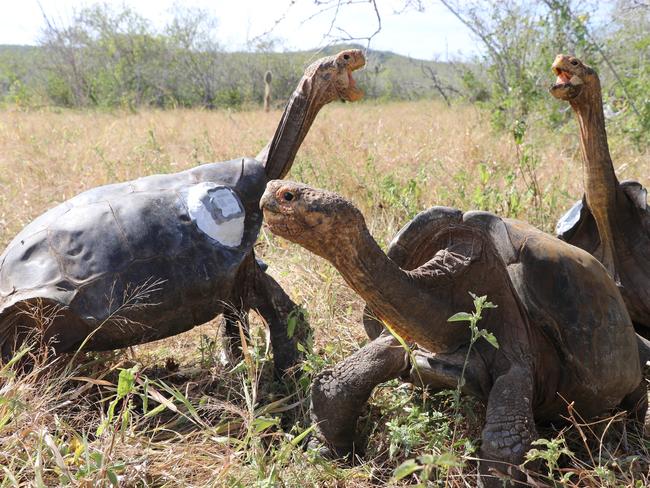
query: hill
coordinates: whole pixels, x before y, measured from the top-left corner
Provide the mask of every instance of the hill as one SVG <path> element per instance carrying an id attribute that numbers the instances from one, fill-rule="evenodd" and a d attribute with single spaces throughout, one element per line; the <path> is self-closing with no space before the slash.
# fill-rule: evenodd
<path id="1" fill-rule="evenodd" d="M 215 49 L 181 49 L 163 35 L 128 36 L 120 35 L 109 41 L 98 39 L 81 44 L 47 43 L 41 46 L 0 45 L 0 101 L 11 104 L 77 106 L 155 106 L 159 107 L 198 106 L 207 108 L 230 107 L 261 103 L 264 73 L 270 69 L 273 74 L 273 93 L 277 105 L 282 105 L 295 86 L 306 65 L 313 60 L 357 45 L 333 45 L 321 50 L 309 50 L 290 52 L 228 52 Z M 454 95 L 462 66 L 416 59 L 385 51 L 367 50 L 367 67 L 355 77 L 369 99 L 398 100 L 428 99 Z"/>

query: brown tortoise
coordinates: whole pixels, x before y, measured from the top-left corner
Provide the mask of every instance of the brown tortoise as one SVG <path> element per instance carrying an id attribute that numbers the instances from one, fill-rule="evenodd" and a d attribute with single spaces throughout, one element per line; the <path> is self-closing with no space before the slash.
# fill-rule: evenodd
<path id="1" fill-rule="evenodd" d="M 600 82 L 596 71 L 573 56 L 558 55 L 551 68 L 558 77 L 550 92 L 555 97 L 569 102 L 576 115 L 580 129 L 585 194 L 583 200 L 579 202 L 560 219 L 557 226 L 557 233 L 560 238 L 589 252 L 600 260 L 620 286 L 620 290 L 637 331 L 646 337 L 650 337 L 650 213 L 647 207 L 647 193 L 640 183 L 633 181 L 618 182 L 610 156 L 606 132 Z"/>
<path id="2" fill-rule="evenodd" d="M 508 472 L 517 479 L 522 474 L 516 470 L 536 435 L 535 423 L 560 419 L 570 401 L 581 415 L 588 419 L 618 407 L 630 409 L 640 418 L 648 406 L 637 353 L 637 338 L 619 291 L 601 264 L 591 255 L 517 220 L 503 219 L 486 212 L 462 212 L 452 208 L 434 207 L 419 214 L 397 234 L 386 257 L 371 236 L 359 210 L 336 194 L 288 181 L 271 181 L 261 200 L 265 221 L 273 233 L 286 238 L 330 261 L 379 319 L 421 348 L 414 353 L 415 366 L 396 339 L 386 332 L 337 365 L 319 374 L 312 387 L 312 414 L 320 436 L 333 451 L 341 456 L 352 450 L 356 420 L 375 386 L 392 378 L 407 377 L 435 388 L 454 388 L 458 383 L 469 345 L 469 328 L 446 322 L 454 313 L 473 309 L 470 292 L 486 296 L 499 307 L 485 312 L 479 326 L 495 334 L 499 349 L 481 340 L 474 344 L 466 370 L 463 391 L 486 401 L 487 410 L 480 454 L 482 479 L 486 485 L 501 486 L 501 481 L 488 475 L 489 467 Z"/>
<path id="3" fill-rule="evenodd" d="M 51 340 L 57 352 L 71 352 L 82 346 L 91 350 L 109 350 L 147 342 L 178 334 L 224 313 L 226 337 L 239 338 L 236 320 L 245 320 L 248 310 L 255 309 L 269 325 L 276 369 L 281 373 L 294 364 L 297 358 L 295 339 L 287 335 L 287 320 L 295 305 L 255 257 L 253 247 L 263 220 L 258 202 L 269 179 L 281 178 L 289 171 L 297 151 L 321 107 L 337 99 L 356 101 L 363 95 L 351 75 L 366 63 L 362 51 L 353 48 L 318 60 L 308 67 L 288 103 L 273 137 L 256 159 L 246 158 L 201 165 L 176 174 L 154 175 L 131 181 L 91 189 L 49 210 L 23 229 L 0 256 L 0 351 L 5 359 L 32 329 L 45 326 L 45 340 Z M 28 312 L 38 304 L 58 311 L 44 320 Z"/>

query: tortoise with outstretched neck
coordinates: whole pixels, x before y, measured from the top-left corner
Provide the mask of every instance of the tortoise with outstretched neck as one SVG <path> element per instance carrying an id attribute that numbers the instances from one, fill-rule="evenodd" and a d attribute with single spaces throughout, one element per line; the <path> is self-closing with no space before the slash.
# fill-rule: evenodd
<path id="1" fill-rule="evenodd" d="M 251 309 L 257 310 L 269 325 L 277 370 L 283 371 L 294 363 L 297 357 L 294 339 L 287 337 L 287 320 L 295 305 L 255 258 L 253 248 L 263 219 L 258 203 L 268 180 L 282 177 L 289 171 L 297 151 L 320 108 L 337 99 L 356 101 L 362 96 L 350 73 L 366 64 L 361 50 L 346 50 L 334 56 L 323 58 L 310 65 L 290 98 L 273 138 L 255 159 L 245 158 L 202 165 L 176 174 L 155 175 L 89 190 L 51 209 L 23 229 L 0 256 L 0 350 L 5 358 L 33 327 L 45 327 L 45 336 L 59 352 L 75 351 L 82 344 L 87 350 L 109 350 L 156 340 L 185 331 L 225 313 L 227 336 L 238 335 L 235 319 Z M 55 316 L 35 317 L 29 312 L 36 305 L 56 310 Z"/>
<path id="2" fill-rule="evenodd" d="M 474 343 L 467 366 L 463 391 L 483 399 L 488 404 L 481 448 L 481 472 L 486 475 L 490 466 L 502 471 L 521 463 L 536 434 L 535 423 L 559 420 L 570 402 L 587 419 L 617 407 L 632 408 L 638 417 L 643 417 L 647 403 L 638 357 L 637 338 L 619 291 L 600 263 L 591 255 L 519 221 L 500 218 L 488 212 L 462 212 L 452 208 L 434 207 L 419 214 L 395 237 L 388 256 L 377 246 L 357 208 L 336 194 L 288 181 L 271 181 L 261 200 L 265 222 L 273 233 L 293 241 L 331 262 L 379 319 L 423 349 L 414 352 L 415 365 L 397 340 L 386 332 L 337 365 L 319 374 L 312 387 L 312 414 L 321 438 L 340 456 L 353 448 L 355 422 L 375 385 L 400 376 L 438 388 L 456 388 L 471 341 L 468 327 L 446 322 L 454 313 L 473 309 L 471 292 L 487 296 L 498 308 L 485 310 L 479 325 L 497 337 L 499 349 L 482 340 Z M 484 483 L 499 486 L 501 482 L 484 475 Z M 522 475 L 513 469 L 512 476 Z"/>
<path id="3" fill-rule="evenodd" d="M 618 181 L 614 169 L 608 146 L 600 82 L 597 72 L 573 56 L 558 55 L 551 67 L 558 78 L 550 90 L 554 97 L 569 102 L 578 120 L 583 163 L 584 197 L 571 208 L 560 220 L 557 225 L 558 237 L 591 253 L 600 260 L 620 286 L 620 290 L 637 331 L 646 337 L 650 336 L 650 213 L 647 207 L 647 193 L 640 183 L 635 181 Z"/>

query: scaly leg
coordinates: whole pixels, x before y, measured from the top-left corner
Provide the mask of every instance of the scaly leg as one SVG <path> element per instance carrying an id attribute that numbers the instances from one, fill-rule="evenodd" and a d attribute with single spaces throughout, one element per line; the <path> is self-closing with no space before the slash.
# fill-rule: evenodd
<path id="1" fill-rule="evenodd" d="M 254 307 L 267 323 L 269 327 L 272 347 L 273 347 L 274 361 L 276 372 L 281 376 L 298 362 L 300 356 L 297 347 L 297 341 L 306 339 L 309 329 L 299 307 L 293 302 L 276 281 L 268 274 L 259 269 L 256 279 L 256 302 Z M 297 320 L 293 334 L 289 337 L 288 325 L 290 320 Z"/>
<path id="2" fill-rule="evenodd" d="M 385 333 L 333 367 L 322 372 L 316 377 L 312 385 L 311 400 L 311 419 L 317 426 L 317 434 L 337 456 L 345 456 L 353 450 L 356 422 L 373 389 L 379 384 L 398 377 L 409 371 L 408 355 L 396 339 L 389 334 Z"/>
<path id="3" fill-rule="evenodd" d="M 316 378 L 312 386 L 312 420 L 318 424 L 318 434 L 337 456 L 346 455 L 352 450 L 355 434 L 355 423 L 363 407 L 375 386 L 391 379 L 400 377 L 416 385 L 430 388 L 434 390 L 453 389 L 458 385 L 466 356 L 466 351 L 458 351 L 452 354 L 433 354 L 423 350 L 414 350 L 410 358 L 398 341 L 385 331 L 382 335 L 337 365 L 333 369 L 324 371 Z M 476 365 L 471 361 L 465 371 L 465 385 L 462 392 L 481 398 L 485 398 L 484 392 L 489 386 L 490 381 L 488 375 L 481 370 L 481 363 Z"/>
<path id="4" fill-rule="evenodd" d="M 504 487 L 504 481 L 491 473 L 492 469 L 506 474 L 514 480 L 522 480 L 523 474 L 515 467 L 523 462 L 525 454 L 537 436 L 532 409 L 533 383 L 531 372 L 519 367 L 513 367 L 505 374 L 497 378 L 489 394 L 486 416 L 486 424 L 482 432 L 482 443 L 480 451 L 480 456 L 482 460 L 480 464 L 481 481 L 484 487 Z"/>

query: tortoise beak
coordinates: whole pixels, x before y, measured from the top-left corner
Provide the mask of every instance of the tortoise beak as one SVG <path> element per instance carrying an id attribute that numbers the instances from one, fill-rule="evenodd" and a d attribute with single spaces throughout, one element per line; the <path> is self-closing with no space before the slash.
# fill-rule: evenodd
<path id="1" fill-rule="evenodd" d="M 271 192 L 267 189 L 260 200 L 260 210 L 267 212 L 272 212 L 276 213 L 280 209 L 275 198 L 274 192 Z"/>
<path id="2" fill-rule="evenodd" d="M 279 210 L 279 206 L 276 197 L 276 193 L 279 188 L 282 184 L 284 180 L 273 180 L 268 182 L 265 191 L 260 200 L 259 209 L 265 211 L 273 212 L 277 213 Z"/>
<path id="3" fill-rule="evenodd" d="M 366 62 L 365 57 L 362 51 L 358 49 L 351 49 L 340 52 L 337 57 L 342 58 L 346 64 L 347 78 L 347 86 L 339 90 L 339 95 L 341 99 L 350 102 L 354 102 L 359 100 L 364 97 L 364 92 L 359 88 L 357 86 L 352 74 L 355 71 L 365 66 Z"/>

